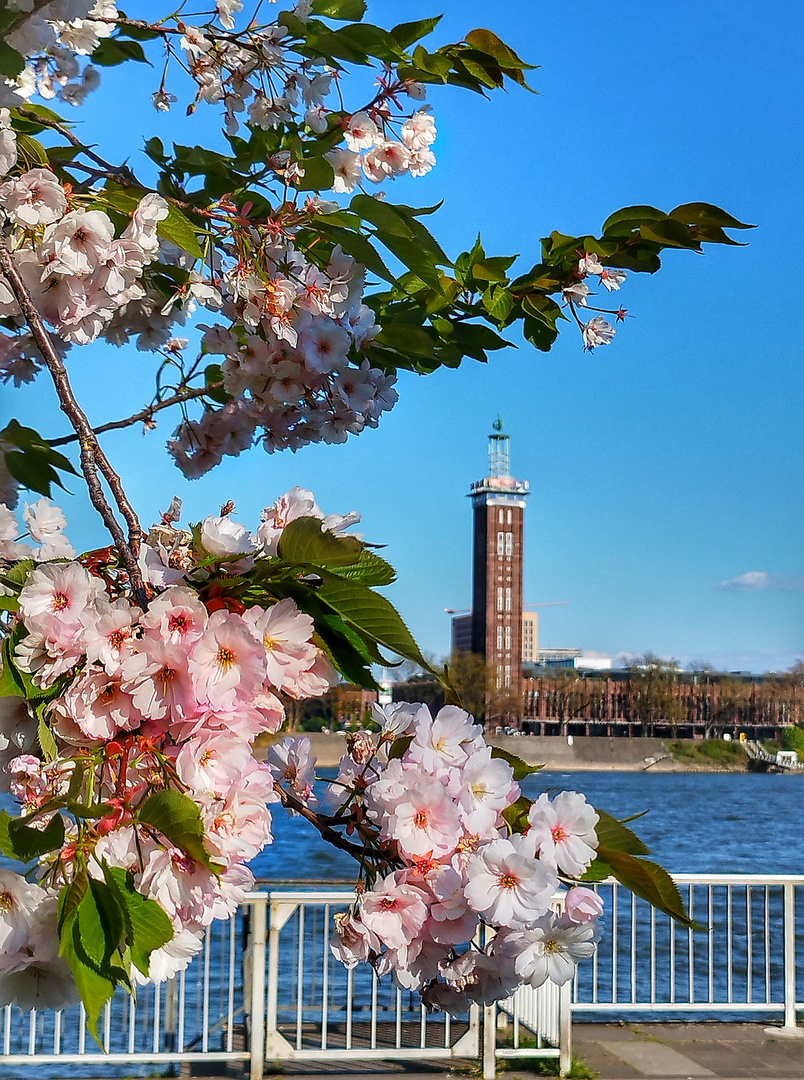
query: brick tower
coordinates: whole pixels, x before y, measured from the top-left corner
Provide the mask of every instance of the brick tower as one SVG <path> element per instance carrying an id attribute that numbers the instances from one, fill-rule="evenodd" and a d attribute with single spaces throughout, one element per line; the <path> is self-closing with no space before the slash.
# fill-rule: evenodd
<path id="1" fill-rule="evenodd" d="M 523 538 L 524 513 L 529 487 L 528 482 L 514 479 L 510 472 L 510 439 L 503 431 L 502 419 L 498 416 L 489 439 L 489 471 L 487 477 L 472 484 L 469 496 L 472 500 L 474 520 L 473 571 L 473 593 L 471 623 L 471 651 L 484 656 L 487 662 L 496 668 L 498 686 L 520 694 L 522 687 Z"/>

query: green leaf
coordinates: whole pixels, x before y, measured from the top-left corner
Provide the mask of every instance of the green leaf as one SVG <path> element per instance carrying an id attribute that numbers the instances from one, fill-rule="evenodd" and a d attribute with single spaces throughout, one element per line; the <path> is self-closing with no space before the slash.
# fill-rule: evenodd
<path id="1" fill-rule="evenodd" d="M 391 744 L 388 755 L 389 760 L 399 759 L 402 758 L 409 748 L 413 740 L 413 735 L 407 735 L 396 738 Z"/>
<path id="2" fill-rule="evenodd" d="M 657 864 L 651 861 L 635 857 L 627 852 L 602 847 L 599 851 L 599 858 L 608 863 L 613 874 L 620 883 L 687 928 L 703 929 L 693 922 L 686 910 L 679 891 L 669 874 Z"/>
<path id="3" fill-rule="evenodd" d="M 312 7 L 313 14 L 337 20 L 348 21 L 359 21 L 365 15 L 367 8 L 365 0 L 314 0 Z"/>
<path id="4" fill-rule="evenodd" d="M 304 170 L 304 176 L 294 183 L 295 189 L 299 191 L 327 191 L 331 189 L 334 181 L 334 173 L 332 165 L 322 156 L 317 155 L 303 158 L 301 164 Z"/>
<path id="5" fill-rule="evenodd" d="M 491 753 L 492 758 L 498 758 L 508 763 L 512 767 L 514 780 L 520 781 L 544 768 L 544 764 L 538 764 L 532 765 L 527 763 L 522 758 L 499 747 L 493 747 Z"/>
<path id="6" fill-rule="evenodd" d="M 11 636 L 3 637 L 1 648 L 2 652 L 2 670 L 0 674 L 0 697 L 19 697 L 24 699 L 26 695 L 26 685 L 13 661 Z"/>
<path id="7" fill-rule="evenodd" d="M 63 948 L 65 944 L 64 934 L 74 920 L 79 906 L 89 886 L 89 878 L 85 868 L 77 866 L 73 878 L 69 885 L 65 886 L 59 894 L 58 909 L 58 926 Z M 60 949 L 61 954 L 64 955 L 63 951 Z"/>
<path id="8" fill-rule="evenodd" d="M 20 158 L 31 167 L 49 167 L 49 161 L 47 153 L 44 146 L 36 139 L 27 134 L 20 132 L 17 135 L 17 147 Z"/>
<path id="9" fill-rule="evenodd" d="M 170 942 L 174 935 L 174 930 L 170 919 L 158 903 L 141 895 L 135 888 L 132 873 L 119 868 L 110 868 L 104 862 L 103 867 L 105 880 L 110 889 L 115 893 L 125 921 L 126 937 L 133 963 L 143 975 L 149 975 L 150 953 Z"/>
<path id="10" fill-rule="evenodd" d="M 117 37 L 102 39 L 91 55 L 92 63 L 102 66 L 116 66 L 131 60 L 151 65 L 141 46 L 138 42 Z"/>
<path id="11" fill-rule="evenodd" d="M 641 236 L 648 240 L 659 243 L 665 246 L 694 249 L 700 249 L 700 242 L 692 233 L 687 225 L 676 219 L 667 217 L 641 226 L 640 231 Z"/>
<path id="12" fill-rule="evenodd" d="M 58 756 L 58 747 L 51 730 L 44 716 L 40 716 L 38 726 L 38 739 L 40 747 L 46 760 L 50 762 L 54 761 Z"/>
<path id="13" fill-rule="evenodd" d="M 512 833 L 520 833 L 526 831 L 529 826 L 529 821 L 528 816 L 532 801 L 522 794 L 518 799 L 502 811 L 502 816 L 508 825 Z"/>
<path id="14" fill-rule="evenodd" d="M 391 35 L 400 47 L 405 48 L 418 41 L 432 32 L 441 20 L 442 16 L 437 16 L 399 24 L 390 31 Z"/>
<path id="15" fill-rule="evenodd" d="M 396 571 L 388 562 L 365 547 L 361 552 L 357 561 L 351 565 L 343 566 L 338 569 L 338 576 L 357 581 L 373 587 L 391 585 L 397 578 Z"/>
<path id="16" fill-rule="evenodd" d="M 505 287 L 493 286 L 483 294 L 482 303 L 488 313 L 502 323 L 506 320 L 513 310 L 514 302 L 510 293 Z"/>
<path id="17" fill-rule="evenodd" d="M 650 854 L 650 850 L 641 840 L 638 836 L 629 829 L 623 823 L 606 812 L 595 808 L 599 818 L 596 829 L 599 845 L 610 849 L 622 851 L 632 855 L 645 855 Z"/>
<path id="18" fill-rule="evenodd" d="M 9 45 L 4 41 L 0 39 L 0 74 L 9 78 L 13 79 L 22 72 L 25 66 L 25 58 L 16 50 Z"/>
<path id="19" fill-rule="evenodd" d="M 318 593 L 322 599 L 360 632 L 403 657 L 418 662 L 427 672 L 432 670 L 398 612 L 386 598 L 359 583 L 349 581 L 323 572 L 324 582 Z"/>
<path id="20" fill-rule="evenodd" d="M 124 918 L 115 893 L 111 890 L 106 882 L 90 878 L 89 889 L 79 906 L 77 920 L 82 948 L 101 971 L 108 966 L 114 953 L 120 949 L 124 931 Z"/>
<path id="21" fill-rule="evenodd" d="M 204 254 L 197 237 L 196 231 L 186 216 L 179 210 L 171 204 L 166 218 L 157 224 L 157 233 L 197 259 L 202 259 Z"/>
<path id="22" fill-rule="evenodd" d="M 13 613 L 19 612 L 19 601 L 16 596 L 0 595 L 0 611 L 7 611 Z"/>
<path id="23" fill-rule="evenodd" d="M 69 929 L 69 933 L 62 938 L 62 955 L 70 967 L 80 996 L 85 1008 L 90 1033 L 103 1051 L 103 1046 L 98 1033 L 97 1024 L 104 1006 L 113 996 L 116 986 L 112 977 L 97 972 L 80 954 L 80 949 L 77 924 L 73 922 Z"/>
<path id="24" fill-rule="evenodd" d="M 354 565 L 359 559 L 365 545 L 354 536 L 338 536 L 323 527 L 320 519 L 309 517 L 300 517 L 289 523 L 282 532 L 278 547 L 279 557 L 287 562 L 309 564 L 318 567 L 336 567 Z"/>
<path id="25" fill-rule="evenodd" d="M 162 790 L 154 793 L 147 798 L 138 811 L 138 820 L 143 824 L 149 825 L 160 833 L 175 846 L 179 848 L 198 863 L 217 873 L 220 868 L 212 860 L 203 843 L 204 831 L 203 823 L 198 805 L 186 795 L 174 790 Z"/>
<path id="26" fill-rule="evenodd" d="M 628 236 L 644 222 L 664 219 L 668 216 L 663 210 L 647 205 L 636 205 L 617 210 L 607 218 L 602 227 L 602 233 L 620 236 Z"/>
<path id="27" fill-rule="evenodd" d="M 481 28 L 470 31 L 465 37 L 465 41 L 475 49 L 492 57 L 504 68 L 514 68 L 530 70 L 535 70 L 534 66 L 526 63 L 504 42 L 495 34 L 488 29 Z"/>
<path id="28" fill-rule="evenodd" d="M 437 336 L 423 327 L 401 323 L 387 322 L 374 340 L 377 345 L 386 346 L 398 351 L 403 355 L 412 355 L 418 357 L 433 357 L 438 343 Z"/>
<path id="29" fill-rule="evenodd" d="M 33 828 L 25 823 L 24 819 L 3 817 L 3 829 L 7 834 L 14 857 L 26 862 L 58 849 L 63 845 L 65 832 L 63 818 L 57 812 L 44 829 Z"/>
<path id="30" fill-rule="evenodd" d="M 52 483 L 63 487 L 56 470 L 78 475 L 67 457 L 51 448 L 45 439 L 33 429 L 19 424 L 17 420 L 12 419 L 0 433 L 0 443 L 10 444 L 18 449 L 5 451 L 5 462 L 9 471 L 22 485 L 43 495 L 50 496 Z"/>
<path id="31" fill-rule="evenodd" d="M 25 584 L 30 573 L 37 565 L 36 561 L 31 558 L 22 560 L 13 564 L 6 573 L 0 575 L 0 580 L 6 587 L 11 588 L 16 592 L 19 593 Z"/>
<path id="32" fill-rule="evenodd" d="M 700 202 L 680 205 L 670 212 L 670 217 L 681 221 L 687 224 L 710 224 L 724 228 L 729 228 L 741 230 L 755 228 L 756 226 L 743 223 L 725 211 L 714 205 Z"/>

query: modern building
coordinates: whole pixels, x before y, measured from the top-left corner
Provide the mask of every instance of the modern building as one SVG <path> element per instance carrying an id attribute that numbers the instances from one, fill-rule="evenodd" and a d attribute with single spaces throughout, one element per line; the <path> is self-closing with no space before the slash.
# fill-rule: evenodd
<path id="1" fill-rule="evenodd" d="M 522 616 L 522 663 L 539 663 L 538 631 L 538 612 L 532 611 L 523 611 Z"/>
<path id="2" fill-rule="evenodd" d="M 523 611 L 521 632 L 522 652 L 522 664 L 541 664 L 538 642 L 538 612 L 532 611 Z M 472 628 L 473 618 L 471 613 L 454 617 L 452 621 L 452 653 L 472 652 Z"/>

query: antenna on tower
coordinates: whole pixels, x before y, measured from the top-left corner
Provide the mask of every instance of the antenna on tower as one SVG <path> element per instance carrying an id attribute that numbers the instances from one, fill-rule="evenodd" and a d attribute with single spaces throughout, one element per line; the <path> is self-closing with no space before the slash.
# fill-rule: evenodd
<path id="1" fill-rule="evenodd" d="M 493 433 L 489 437 L 489 477 L 510 477 L 510 465 L 509 436 L 503 433 L 503 421 L 499 413 L 493 424 Z"/>

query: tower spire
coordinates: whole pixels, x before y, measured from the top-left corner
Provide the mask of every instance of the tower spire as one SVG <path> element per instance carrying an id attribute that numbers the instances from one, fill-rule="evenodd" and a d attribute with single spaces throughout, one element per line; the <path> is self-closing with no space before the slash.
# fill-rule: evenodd
<path id="1" fill-rule="evenodd" d="M 494 432 L 488 436 L 489 448 L 489 477 L 510 477 L 510 439 L 508 435 L 503 433 L 503 420 L 499 413 L 492 426 Z"/>

